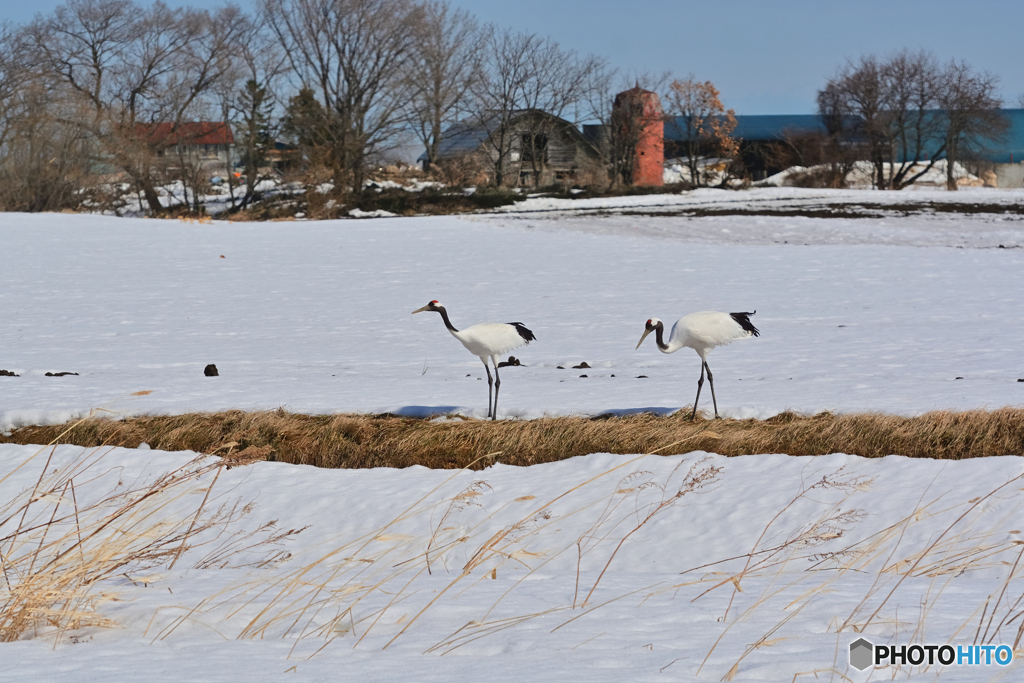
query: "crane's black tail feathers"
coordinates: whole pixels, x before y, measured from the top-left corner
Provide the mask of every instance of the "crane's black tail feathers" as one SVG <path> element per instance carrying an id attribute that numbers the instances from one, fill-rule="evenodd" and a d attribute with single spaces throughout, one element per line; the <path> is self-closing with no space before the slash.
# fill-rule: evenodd
<path id="1" fill-rule="evenodd" d="M 736 312 L 730 313 L 730 316 L 740 325 L 743 330 L 750 332 L 753 336 L 758 337 L 759 335 L 759 331 L 750 321 L 749 316 L 756 314 L 756 310 L 752 312 Z"/>
<path id="2" fill-rule="evenodd" d="M 534 333 L 523 325 L 521 322 L 511 322 L 506 324 L 514 326 L 517 332 L 524 340 L 527 344 L 532 341 L 536 340 Z"/>

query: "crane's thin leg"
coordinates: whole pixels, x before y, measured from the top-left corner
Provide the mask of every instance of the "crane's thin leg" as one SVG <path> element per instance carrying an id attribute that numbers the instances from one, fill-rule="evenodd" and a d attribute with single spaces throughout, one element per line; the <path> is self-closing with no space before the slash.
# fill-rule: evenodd
<path id="1" fill-rule="evenodd" d="M 488 378 L 488 411 L 487 416 L 489 419 L 492 415 L 492 409 L 491 405 L 492 397 L 492 392 L 493 380 L 490 371 L 485 359 L 484 363 Z"/>
<path id="2" fill-rule="evenodd" d="M 718 419 L 719 417 L 717 409 L 717 402 L 716 400 L 713 382 L 713 377 L 710 369 L 705 360 L 703 364 L 707 371 L 707 377 L 709 382 L 712 395 L 715 415 L 715 418 Z"/>
<path id="3" fill-rule="evenodd" d="M 699 398 L 704 380 L 704 373 L 705 365 L 702 359 L 701 373 L 700 377 L 698 381 L 698 385 L 697 394 L 694 403 L 693 411 L 691 415 L 691 421 L 695 419 Z"/>
<path id="4" fill-rule="evenodd" d="M 494 404 L 492 420 L 496 420 L 497 410 L 498 395 L 500 387 L 500 376 L 498 370 L 496 356 L 492 360 L 495 366 L 495 389 Z"/>

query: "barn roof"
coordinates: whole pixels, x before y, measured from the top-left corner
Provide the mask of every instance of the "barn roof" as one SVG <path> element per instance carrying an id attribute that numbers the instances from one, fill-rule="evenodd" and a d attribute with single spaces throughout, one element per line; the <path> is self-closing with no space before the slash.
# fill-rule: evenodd
<path id="1" fill-rule="evenodd" d="M 500 123 L 500 116 L 494 115 L 473 118 L 458 122 L 443 131 L 438 153 L 438 159 L 447 159 L 474 152 L 497 130 Z M 590 147 L 594 147 L 571 122 L 537 109 L 524 109 L 512 113 L 510 119 L 514 121 L 529 115 L 548 117 L 554 120 L 582 143 Z M 417 162 L 426 161 L 426 152 L 418 157 Z M 596 147 L 592 150 L 597 153 Z"/>
<path id="2" fill-rule="evenodd" d="M 472 152 L 480 147 L 497 127 L 497 118 L 484 121 L 478 120 L 469 120 L 457 122 L 443 131 L 438 153 L 439 158 L 448 158 Z M 417 161 L 423 161 L 427 157 L 425 152 Z"/>

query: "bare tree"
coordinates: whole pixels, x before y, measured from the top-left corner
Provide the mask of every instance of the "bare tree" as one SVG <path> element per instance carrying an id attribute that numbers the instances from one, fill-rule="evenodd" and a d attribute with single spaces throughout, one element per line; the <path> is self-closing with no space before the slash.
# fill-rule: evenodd
<path id="1" fill-rule="evenodd" d="M 0 24 L 0 154 L 1 154 L 16 117 L 18 94 L 29 80 L 29 71 L 20 47 L 19 34 L 15 26 L 6 21 Z"/>
<path id="2" fill-rule="evenodd" d="M 217 91 L 223 120 L 233 123 L 235 144 L 244 179 L 244 190 L 238 204 L 239 208 L 244 209 L 255 199 L 259 184 L 271 176 L 267 169 L 269 161 L 268 156 L 274 144 L 280 121 L 272 116 L 279 103 L 281 81 L 287 70 L 287 60 L 277 39 L 268 28 L 263 16 L 247 21 L 233 50 L 233 69 L 230 78 L 225 78 Z M 233 208 L 236 202 L 235 191 L 236 183 L 233 168 L 235 157 L 229 148 L 227 182 Z"/>
<path id="3" fill-rule="evenodd" d="M 884 186 L 893 189 L 902 189 L 930 171 L 945 152 L 944 147 L 935 143 L 942 140 L 942 121 L 935 113 L 942 87 L 941 70 L 934 56 L 924 51 L 913 53 L 904 50 L 893 55 L 885 65 L 883 72 L 887 106 L 881 131 L 888 145 L 889 173 Z"/>
<path id="4" fill-rule="evenodd" d="M 407 64 L 406 75 L 408 98 L 404 106 L 410 125 L 425 148 L 426 170 L 437 162 L 443 131 L 458 121 L 464 109 L 471 89 L 480 76 L 481 62 L 480 55 L 484 37 L 475 18 L 465 10 L 453 9 L 447 1 L 432 0 L 424 4 L 422 18 L 417 28 L 413 57 Z"/>
<path id="5" fill-rule="evenodd" d="M 22 83 L 5 126 L 3 143 L 0 147 L 0 211 L 52 211 L 77 208 L 85 201 L 95 202 L 96 176 L 93 172 L 88 141 L 78 126 L 61 123 L 59 117 L 76 118 L 64 93 L 51 90 L 41 83 L 29 80 Z"/>
<path id="6" fill-rule="evenodd" d="M 719 92 L 710 81 L 698 82 L 691 75 L 683 80 L 674 80 L 665 96 L 666 113 L 681 133 L 683 150 L 685 154 L 691 183 L 698 186 L 707 184 L 711 176 L 710 168 L 699 169 L 699 161 L 702 156 L 713 155 L 717 157 L 733 159 L 738 153 L 738 142 L 731 136 L 737 125 L 734 110 L 725 108 L 721 101 Z"/>
<path id="7" fill-rule="evenodd" d="M 134 127 L 142 95 L 161 74 L 154 74 L 156 67 L 152 62 L 141 67 L 136 74 L 125 73 L 122 60 L 130 54 L 137 31 L 135 6 L 126 0 L 107 0 L 103 2 L 74 1 L 57 8 L 52 16 L 38 19 L 27 29 L 28 37 L 34 50 L 33 59 L 40 72 L 53 79 L 55 87 L 65 86 L 70 96 L 81 102 L 84 110 L 82 124 L 93 133 L 102 150 L 144 190 L 154 212 L 161 208 L 146 165 L 137 164 L 137 155 L 129 152 L 125 146 L 134 136 Z M 138 75 L 134 87 L 122 88 L 131 75 Z M 64 120 L 69 126 L 77 122 Z"/>
<path id="8" fill-rule="evenodd" d="M 572 126 L 586 117 L 585 95 L 596 75 L 603 67 L 603 61 L 593 56 L 581 57 L 573 51 L 564 50 L 553 40 L 528 33 L 519 33 L 490 26 L 484 44 L 483 73 L 474 87 L 475 124 L 484 137 L 495 184 L 500 186 L 519 179 L 520 173 L 528 173 L 535 184 L 539 183 L 547 164 L 547 140 L 562 128 L 566 119 Z"/>
<path id="9" fill-rule="evenodd" d="M 977 72 L 964 62 L 957 62 L 953 60 L 943 72 L 943 85 L 938 100 L 944 116 L 945 130 L 946 172 L 946 185 L 948 190 L 958 190 L 954 172 L 955 164 L 985 144 L 1002 139 L 1009 128 L 1009 123 L 1000 112 L 1003 103 L 997 92 L 998 78 L 986 72 Z"/>
<path id="10" fill-rule="evenodd" d="M 227 5 L 211 15 L 204 10 L 185 10 L 182 16 L 182 27 L 190 36 L 179 57 L 176 71 L 168 81 L 164 100 L 165 117 L 173 121 L 172 133 L 179 142 L 177 147 L 181 164 L 181 178 L 186 188 L 192 187 L 191 211 L 200 212 L 200 196 L 208 190 L 209 175 L 190 138 L 184 133 L 190 128 L 198 134 L 205 134 L 205 127 L 183 126 L 187 122 L 198 122 L 212 117 L 207 114 L 217 109 L 214 103 L 219 85 L 233 81 L 237 71 L 234 58 L 237 46 L 250 34 L 251 23 L 237 6 Z M 189 204 L 186 190 L 185 204 Z"/>
<path id="11" fill-rule="evenodd" d="M 15 211 L 48 211 L 79 207 L 84 201 L 95 201 L 96 176 L 93 172 L 88 146 L 78 125 L 61 123 L 61 119 L 74 122 L 80 115 L 65 89 L 33 72 L 24 31 L 4 22 L 0 27 L 0 210 Z"/>
<path id="12" fill-rule="evenodd" d="M 873 185 L 883 188 L 885 181 L 884 171 L 885 155 L 884 139 L 880 132 L 886 106 L 882 83 L 881 68 L 876 57 L 863 57 L 856 67 L 851 62 L 842 67 L 818 94 L 819 113 L 831 133 L 846 142 L 862 142 L 868 159 L 873 167 Z"/>
<path id="13" fill-rule="evenodd" d="M 833 121 L 854 122 L 843 130 L 849 142 L 862 144 L 873 167 L 873 183 L 880 189 L 898 190 L 908 186 L 930 171 L 945 152 L 942 117 L 937 114 L 942 83 L 941 71 L 933 55 L 923 51 L 914 53 L 904 50 L 883 61 L 874 56 L 862 57 L 858 63 L 847 63 L 819 94 L 819 111 Z"/>
<path id="14" fill-rule="evenodd" d="M 322 144 L 328 148 L 334 168 L 334 183 L 337 191 L 343 191 L 347 183 L 357 192 L 362 188 L 367 160 L 394 145 L 401 123 L 401 105 L 408 98 L 404 67 L 412 57 L 421 11 L 409 0 L 263 0 L 263 9 L 269 25 L 279 40 L 298 79 L 320 102 L 330 124 L 321 128 Z"/>
<path id="15" fill-rule="evenodd" d="M 580 105 L 583 119 L 594 123 L 584 125 L 584 131 L 589 140 L 598 149 L 605 164 L 604 174 L 612 185 L 617 182 L 616 166 L 611 137 L 613 111 L 612 107 L 614 95 L 625 88 L 618 88 L 619 72 L 615 69 L 605 65 L 591 72 L 584 87 Z"/>
<path id="16" fill-rule="evenodd" d="M 874 56 L 867 56 L 843 66 L 818 95 L 819 110 L 831 132 L 849 146 L 861 148 L 873 167 L 873 184 L 880 189 L 900 190 L 912 184 L 934 168 L 940 159 L 946 158 L 947 188 L 955 189 L 955 165 L 967 151 L 975 149 L 984 142 L 998 139 L 1007 127 L 998 110 L 1003 101 L 996 95 L 997 79 L 989 74 L 976 72 L 965 63 L 952 62 L 943 69 L 931 53 L 902 50 L 882 60 Z"/>
<path id="17" fill-rule="evenodd" d="M 851 143 L 849 132 L 852 122 L 850 113 L 844 93 L 832 83 L 817 94 L 818 111 L 826 131 L 821 147 L 821 158 L 818 164 L 827 164 L 828 168 L 821 180 L 824 187 L 841 188 L 846 187 L 848 175 L 853 169 L 858 157 L 859 145 Z"/>
<path id="18" fill-rule="evenodd" d="M 530 175 L 536 187 L 540 184 L 548 162 L 548 144 L 567 122 L 575 127 L 583 120 L 586 109 L 582 106 L 585 94 L 594 74 L 604 71 L 604 61 L 594 55 L 580 56 L 575 51 L 564 50 L 552 40 L 544 39 L 531 51 L 527 53 L 527 68 L 520 95 L 521 109 L 548 114 L 524 117 L 519 140 L 522 161 L 529 164 Z"/>
<path id="19" fill-rule="evenodd" d="M 857 160 L 856 149 L 842 143 L 828 132 L 808 131 L 804 129 L 786 129 L 774 140 L 753 145 L 749 153 L 760 156 L 769 172 L 777 172 L 798 166 L 806 169 L 797 173 L 790 173 L 786 183 L 799 187 L 839 189 L 846 187 L 847 178 Z"/>
<path id="20" fill-rule="evenodd" d="M 534 34 L 517 33 L 507 29 L 502 30 L 490 25 L 486 35 L 483 52 L 484 75 L 476 81 L 474 90 L 476 115 L 476 123 L 483 132 L 495 185 L 500 186 L 505 185 L 508 174 L 513 174 L 518 181 L 518 167 L 511 164 L 519 161 L 513 123 L 523 106 L 522 94 L 531 75 L 531 56 L 541 45 L 542 39 Z"/>
<path id="21" fill-rule="evenodd" d="M 153 122 L 173 122 L 176 129 L 195 102 L 212 88 L 228 67 L 227 52 L 240 24 L 240 11 L 228 5 L 212 18 L 203 10 L 172 10 L 159 1 L 144 10 L 128 0 L 70 0 L 48 17 L 39 18 L 28 27 L 28 35 L 39 71 L 63 86 L 79 109 L 90 112 L 77 122 L 87 129 L 103 157 L 125 172 L 139 189 L 153 213 L 163 209 L 156 188 L 154 153 L 162 145 L 152 137 Z"/>

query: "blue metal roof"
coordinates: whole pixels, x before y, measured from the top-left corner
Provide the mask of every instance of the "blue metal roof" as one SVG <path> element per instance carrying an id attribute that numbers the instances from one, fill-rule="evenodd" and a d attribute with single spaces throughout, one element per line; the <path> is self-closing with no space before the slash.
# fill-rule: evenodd
<path id="1" fill-rule="evenodd" d="M 472 120 L 457 122 L 443 132 L 438 151 L 438 158 L 445 159 L 472 152 L 479 148 L 488 138 L 496 126 L 496 119 L 492 118 L 486 121 Z M 426 152 L 419 157 L 418 161 L 426 160 Z"/>
<path id="2" fill-rule="evenodd" d="M 438 151 L 438 159 L 449 159 L 473 152 L 486 142 L 497 129 L 501 118 L 496 114 L 459 121 L 443 131 Z M 510 123 L 523 116 L 537 114 L 549 117 L 564 124 L 566 131 L 573 131 L 580 139 L 585 139 L 574 124 L 539 110 L 531 109 L 513 111 L 508 118 Z M 417 158 L 417 162 L 424 162 L 427 157 L 425 151 Z"/>
<path id="3" fill-rule="evenodd" d="M 732 136 L 747 140 L 765 140 L 782 139 L 784 133 L 807 132 L 828 133 L 819 115 L 736 115 L 737 126 Z M 665 140 L 676 141 L 681 141 L 685 139 L 684 127 L 677 122 L 683 117 L 678 117 L 665 123 Z"/>
<path id="4" fill-rule="evenodd" d="M 1024 162 L 1024 109 L 1002 109 L 1003 115 L 1008 119 L 1010 126 L 1003 141 L 988 143 L 989 151 L 981 155 L 985 158 L 996 163 L 1017 163 Z"/>
<path id="5" fill-rule="evenodd" d="M 737 126 L 733 136 L 748 141 L 756 140 L 760 141 L 782 139 L 785 133 L 812 132 L 823 133 L 827 131 L 819 115 L 736 115 Z M 1015 108 L 1002 110 L 1010 125 L 1004 139 L 999 141 L 988 141 L 984 143 L 985 149 L 979 150 L 979 157 L 998 163 L 1017 163 L 1024 162 L 1024 109 Z M 679 142 L 684 139 L 683 127 L 675 121 L 666 122 L 665 137 L 667 141 Z"/>

